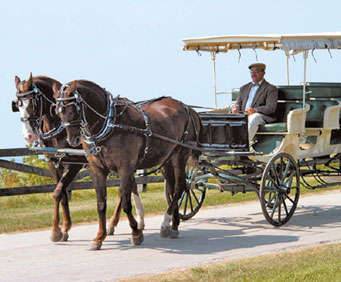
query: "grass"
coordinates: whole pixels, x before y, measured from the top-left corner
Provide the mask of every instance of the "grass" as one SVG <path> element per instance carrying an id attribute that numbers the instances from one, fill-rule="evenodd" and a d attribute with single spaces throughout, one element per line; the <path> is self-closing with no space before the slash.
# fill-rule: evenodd
<path id="1" fill-rule="evenodd" d="M 341 244 L 334 244 L 315 247 L 311 247 L 307 249 L 260 256 L 256 257 L 228 262 L 211 264 L 206 266 L 196 267 L 185 270 L 174 271 L 158 275 L 131 278 L 123 281 L 152 282 L 156 281 L 171 282 L 184 281 L 188 282 L 213 281 L 217 282 L 224 281 L 249 281 L 258 282 L 274 281 L 278 282 L 295 281 L 329 281 L 341 281 Z"/>
<path id="2" fill-rule="evenodd" d="M 50 227 L 52 223 L 53 206 L 53 202 L 51 194 L 37 194 L 32 195 L 5 197 L 0 197 L 0 233 L 4 233 L 37 229 L 46 228 Z M 74 191 L 72 194 L 72 200 L 70 204 L 73 223 L 97 222 L 96 199 L 94 190 L 84 190 L 82 191 Z M 149 184 L 147 193 L 142 193 L 142 197 L 145 208 L 146 214 L 156 214 L 164 212 L 166 208 L 166 202 L 164 198 L 164 193 L 163 184 Z M 222 193 L 215 190 L 209 190 L 203 206 L 212 206 L 254 200 L 258 199 L 256 193 L 247 193 L 245 194 L 239 193 L 233 196 L 227 192 Z M 113 212 L 114 204 L 116 200 L 117 192 L 117 188 L 110 188 L 108 191 L 108 207 L 107 216 L 110 217 Z M 315 193 L 322 190 L 313 191 L 302 189 L 303 194 L 310 192 Z M 338 189 L 341 187 L 336 187 L 333 189 Z"/>

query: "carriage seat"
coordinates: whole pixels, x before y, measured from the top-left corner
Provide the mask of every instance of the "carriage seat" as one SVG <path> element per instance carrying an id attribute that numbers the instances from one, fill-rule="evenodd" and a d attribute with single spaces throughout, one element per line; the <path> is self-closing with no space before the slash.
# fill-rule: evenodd
<path id="1" fill-rule="evenodd" d="M 336 108 L 339 107 L 341 100 L 341 84 L 323 83 L 311 83 L 307 88 L 306 103 L 310 108 L 306 115 L 305 128 L 338 128 L 336 115 L 339 115 Z M 264 132 L 268 133 L 273 132 L 288 132 L 287 117 L 288 113 L 292 110 L 302 108 L 302 85 L 292 85 L 290 86 L 278 86 L 278 95 L 277 118 L 276 122 L 263 125 L 259 128 L 258 132 Z M 234 101 L 238 97 L 239 91 L 234 91 L 232 95 Z"/>
<path id="2" fill-rule="evenodd" d="M 277 114 L 277 121 L 273 123 L 270 123 L 260 126 L 258 132 L 288 132 L 287 117 L 290 111 L 302 108 L 302 104 L 296 101 L 287 101 L 279 100 L 278 103 L 276 112 Z"/>

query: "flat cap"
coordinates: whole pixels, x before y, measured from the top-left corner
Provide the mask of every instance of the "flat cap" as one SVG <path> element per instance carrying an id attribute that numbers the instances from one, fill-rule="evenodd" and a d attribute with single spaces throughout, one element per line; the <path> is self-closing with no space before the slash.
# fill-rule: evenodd
<path id="1" fill-rule="evenodd" d="M 265 71 L 266 67 L 266 65 L 262 63 L 254 63 L 248 66 L 250 67 L 247 67 L 251 70 L 253 68 L 255 68 L 262 71 Z"/>

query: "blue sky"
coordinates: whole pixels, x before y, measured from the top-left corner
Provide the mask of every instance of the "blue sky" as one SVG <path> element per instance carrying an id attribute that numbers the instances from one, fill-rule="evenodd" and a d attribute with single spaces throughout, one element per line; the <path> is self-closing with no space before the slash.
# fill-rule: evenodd
<path id="1" fill-rule="evenodd" d="M 14 74 L 26 79 L 30 71 L 35 75 L 45 74 L 64 82 L 75 79 L 84 78 L 95 81 L 112 92 L 136 101 L 164 95 L 170 95 L 187 103 L 210 106 L 214 105 L 212 74 L 212 67 L 209 55 L 204 53 L 200 58 L 196 53 L 182 52 L 182 39 L 188 37 L 230 34 L 292 33 L 341 31 L 340 13 L 341 9 L 341 1 L 242 1 L 141 1 L 33 1 L 1 1 L 0 6 L 0 59 L 0 133 L 0 148 L 24 146 L 19 116 L 10 111 L 10 102 L 15 95 Z M 229 90 L 250 81 L 247 66 L 256 60 L 253 51 L 244 51 L 239 64 L 237 51 L 218 56 L 217 68 L 218 72 L 218 90 Z M 317 65 L 311 58 L 309 64 L 308 81 L 330 81 L 341 82 L 341 53 L 334 51 L 332 61 L 327 52 L 316 51 Z M 258 52 L 258 59 L 268 64 L 267 79 L 274 84 L 285 84 L 285 57 L 281 51 L 275 52 Z M 293 82 L 302 82 L 302 57 L 297 55 L 296 62 L 291 62 Z M 225 103 L 220 99 L 220 106 Z"/>

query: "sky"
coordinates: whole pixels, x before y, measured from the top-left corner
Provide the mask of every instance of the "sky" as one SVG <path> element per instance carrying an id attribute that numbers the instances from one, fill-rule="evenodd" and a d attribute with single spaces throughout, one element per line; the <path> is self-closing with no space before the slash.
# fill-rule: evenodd
<path id="1" fill-rule="evenodd" d="M 10 102 L 15 96 L 14 76 L 17 75 L 23 79 L 27 79 L 30 71 L 35 75 L 47 75 L 64 83 L 76 79 L 86 79 L 91 80 L 110 90 L 115 95 L 119 94 L 132 100 L 140 100 L 167 95 L 191 104 L 206 106 L 214 106 L 212 65 L 209 54 L 198 55 L 194 52 L 184 52 L 182 39 L 189 37 L 236 34 L 296 33 L 341 31 L 340 13 L 341 9 L 341 1 L 295 1 L 291 0 L 281 1 L 260 0 L 256 1 L 241 0 L 235 1 L 196 1 L 192 0 L 180 1 L 176 0 L 168 1 L 118 1 L 100 0 L 94 1 L 83 0 L 33 1 L 0 1 L 0 148 L 24 147 L 19 114 L 11 112 Z M 237 51 L 217 55 L 217 73 L 218 91 L 229 91 L 250 81 L 247 66 L 256 61 L 255 53 L 251 50 L 244 50 L 239 63 Z M 315 51 L 316 62 L 310 57 L 308 64 L 308 81 L 341 82 L 341 51 L 332 51 L 332 60 L 327 51 Z M 267 64 L 266 79 L 275 85 L 286 84 L 285 56 L 282 51 L 271 52 L 257 51 L 258 60 Z M 291 59 L 290 64 L 292 83 L 300 83 L 303 79 L 303 64 L 302 56 L 297 55 L 295 61 Z M 219 106 L 226 105 L 228 97 L 220 97 Z"/>

